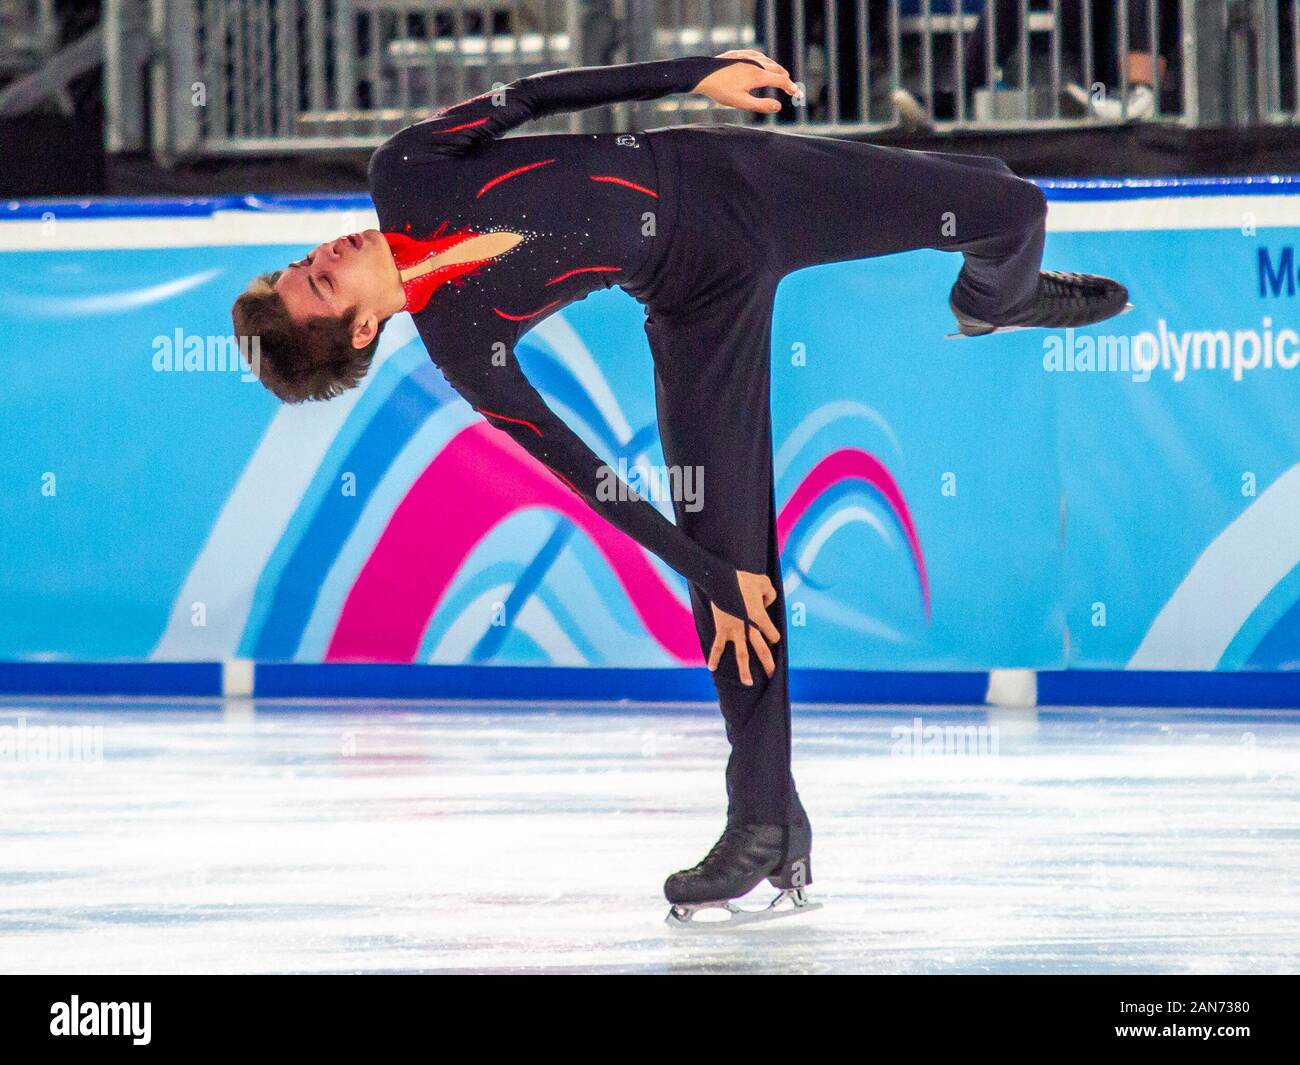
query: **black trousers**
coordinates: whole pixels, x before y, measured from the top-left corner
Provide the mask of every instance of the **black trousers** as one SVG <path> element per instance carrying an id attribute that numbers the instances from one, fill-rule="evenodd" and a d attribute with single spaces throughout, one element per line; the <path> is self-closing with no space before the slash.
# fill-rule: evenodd
<path id="1" fill-rule="evenodd" d="M 776 534 L 770 405 L 770 350 L 773 301 L 780 278 L 801 267 L 927 248 L 961 251 L 966 259 L 952 295 L 962 309 L 988 321 L 1012 315 L 1034 300 L 1044 236 L 1045 200 L 1037 186 L 1015 177 L 1000 160 L 924 153 L 734 125 L 650 130 L 659 172 L 661 240 L 652 283 L 639 297 L 647 306 L 646 330 L 653 354 L 659 427 L 665 459 L 670 466 L 697 467 L 703 475 L 702 507 L 692 512 L 678 502 L 675 520 L 698 542 L 741 569 L 768 575 L 779 595 L 770 612 L 783 638 L 773 650 L 777 669 L 770 679 L 751 654 L 754 687 L 743 686 L 730 651 L 713 676 L 732 752 L 725 772 L 730 823 L 807 824 L 792 777 L 786 612 Z M 710 604 L 693 588 L 691 601 L 702 649 L 706 656 L 715 636 Z"/>

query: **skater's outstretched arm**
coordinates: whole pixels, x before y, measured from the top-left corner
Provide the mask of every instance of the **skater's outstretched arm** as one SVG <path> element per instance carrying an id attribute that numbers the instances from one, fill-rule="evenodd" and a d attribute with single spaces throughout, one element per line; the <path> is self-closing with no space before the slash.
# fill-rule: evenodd
<path id="1" fill-rule="evenodd" d="M 472 351 L 464 338 L 470 333 L 457 325 L 449 328 L 422 322 L 419 329 L 430 353 L 450 385 L 492 425 L 506 433 L 609 522 L 633 538 L 698 587 L 717 608 L 739 621 L 739 638 L 744 641 L 747 616 L 772 642 L 780 638 L 765 611 L 759 575 L 739 574 L 734 565 L 704 549 L 635 492 L 553 412 L 527 378 L 514 355 L 512 338 L 505 332 L 496 337 L 474 336 Z M 504 353 L 490 360 L 480 357 L 484 349 Z M 750 599 L 757 605 L 757 611 L 750 610 Z"/>
<path id="2" fill-rule="evenodd" d="M 617 102 L 655 99 L 677 93 L 699 92 L 726 106 L 761 112 L 779 111 L 779 101 L 752 96 L 753 89 L 775 86 L 793 95 L 796 87 L 783 67 L 754 50 L 739 50 L 716 57 L 691 57 L 639 63 L 560 70 L 532 75 L 436 111 L 429 118 L 402 133 L 424 137 L 424 143 L 453 155 L 463 154 L 531 120 Z"/>

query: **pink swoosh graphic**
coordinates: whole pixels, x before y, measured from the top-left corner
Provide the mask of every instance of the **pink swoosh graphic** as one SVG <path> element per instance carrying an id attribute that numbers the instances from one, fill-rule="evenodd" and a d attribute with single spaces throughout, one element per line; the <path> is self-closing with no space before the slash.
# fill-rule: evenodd
<path id="1" fill-rule="evenodd" d="M 578 497 L 561 485 L 541 464 L 485 422 L 460 431 L 427 466 L 393 514 L 346 599 L 325 656 L 326 661 L 413 661 L 429 622 L 464 561 L 497 524 L 519 510 L 541 505 L 562 514 L 584 531 L 609 564 L 647 630 L 668 653 L 684 664 L 701 664 L 702 657 L 690 609 L 682 605 L 636 543 L 605 522 Z"/>
<path id="2" fill-rule="evenodd" d="M 783 551 L 788 537 L 809 507 L 827 490 L 841 481 L 855 479 L 864 481 L 880 492 L 890 506 L 907 537 L 921 586 L 926 617 L 930 618 L 930 589 L 922 550 L 907 503 L 894 477 L 882 463 L 869 453 L 855 449 L 841 449 L 823 457 L 798 486 L 779 513 L 777 523 L 779 549 Z"/>

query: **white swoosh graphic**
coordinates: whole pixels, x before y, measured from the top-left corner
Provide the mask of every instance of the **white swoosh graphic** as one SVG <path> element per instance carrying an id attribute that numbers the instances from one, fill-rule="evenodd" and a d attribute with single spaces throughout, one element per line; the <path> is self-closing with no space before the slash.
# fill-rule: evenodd
<path id="1" fill-rule="evenodd" d="M 1300 561 L 1300 464 L 1295 465 L 1273 483 L 1207 547 L 1154 620 L 1127 667 L 1136 670 L 1171 669 L 1214 670 L 1239 630 L 1272 590 Z"/>
<path id="2" fill-rule="evenodd" d="M 582 338 L 562 316 L 557 314 L 540 323 L 531 330 L 547 342 L 563 365 L 570 370 L 605 418 L 621 443 L 626 443 L 632 434 L 632 430 L 617 400 L 606 379 Z"/>
<path id="3" fill-rule="evenodd" d="M 893 548 L 895 541 L 892 534 L 877 514 L 862 506 L 847 506 L 836 512 L 818 527 L 808 539 L 798 558 L 800 569 L 806 573 L 811 568 L 825 543 L 841 529 L 847 525 L 859 523 L 867 525 L 876 531 L 887 546 Z"/>
<path id="4" fill-rule="evenodd" d="M 470 603 L 445 634 L 427 660 L 431 663 L 463 664 L 486 630 L 484 619 L 490 617 L 492 604 L 506 601 L 513 587 L 505 584 L 487 590 Z M 552 665 L 585 666 L 586 659 L 565 633 L 547 607 L 535 595 L 522 605 L 514 626 L 533 639 L 547 655 Z"/>
<path id="5" fill-rule="evenodd" d="M 326 403 L 281 405 L 233 488 L 175 600 L 167 626 L 150 656 L 156 660 L 222 660 L 234 656 L 249 615 L 255 589 L 261 574 L 318 471 L 320 463 L 364 391 L 360 387 Z M 415 338 L 414 323 L 408 314 L 392 320 L 383 335 L 367 380 L 372 380 L 388 357 Z M 192 603 L 206 604 L 206 625 L 196 628 L 191 621 Z"/>
<path id="6" fill-rule="evenodd" d="M 131 290 L 82 296 L 55 295 L 33 296 L 26 295 L 6 296 L 3 302 L 7 311 L 34 317 L 59 318 L 70 316 L 83 316 L 126 312 L 154 304 L 203 285 L 224 273 L 223 268 L 215 268 L 159 284 Z"/>
<path id="7" fill-rule="evenodd" d="M 871 407 L 856 401 L 842 400 L 824 404 L 808 414 L 788 436 L 777 451 L 774 460 L 775 477 L 779 480 L 797 455 L 819 430 L 841 418 L 862 418 L 872 423 L 885 434 L 896 454 L 901 454 L 901 447 L 894 432 L 884 417 Z"/>

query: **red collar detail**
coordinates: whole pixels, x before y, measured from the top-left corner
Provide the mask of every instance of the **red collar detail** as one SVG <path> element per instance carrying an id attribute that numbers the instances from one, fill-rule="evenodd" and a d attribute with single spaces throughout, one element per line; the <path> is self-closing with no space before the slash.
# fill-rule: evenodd
<path id="1" fill-rule="evenodd" d="M 383 233 L 397 268 L 404 271 L 479 234 L 467 226 L 453 233 L 443 234 L 449 223 L 445 222 L 427 240 L 419 240 L 402 233 Z M 414 314 L 424 309 L 435 291 L 443 285 L 459 279 L 480 269 L 488 259 L 450 265 L 436 269 L 402 283 L 406 301 L 403 309 Z"/>

